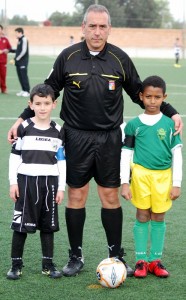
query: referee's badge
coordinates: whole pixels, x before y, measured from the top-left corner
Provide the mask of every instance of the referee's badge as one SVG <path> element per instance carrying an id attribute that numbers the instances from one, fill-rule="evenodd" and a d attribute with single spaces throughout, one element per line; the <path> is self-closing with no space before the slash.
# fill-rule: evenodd
<path id="1" fill-rule="evenodd" d="M 109 83 L 109 90 L 115 90 L 115 81 L 114 80 L 110 80 Z"/>

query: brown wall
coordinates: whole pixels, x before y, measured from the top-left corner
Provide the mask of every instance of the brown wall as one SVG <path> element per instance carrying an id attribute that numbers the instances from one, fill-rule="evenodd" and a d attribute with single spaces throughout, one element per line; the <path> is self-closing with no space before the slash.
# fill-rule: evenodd
<path id="1" fill-rule="evenodd" d="M 174 29 L 145 29 L 123 28 L 112 28 L 111 34 L 108 41 L 122 48 L 123 47 L 154 48 L 172 48 L 174 44 L 176 37 L 179 37 L 182 43 L 182 30 Z M 64 46 L 68 46 L 70 43 L 70 36 L 73 35 L 75 42 L 79 42 L 82 35 L 80 27 L 44 27 L 28 26 L 24 26 L 24 30 L 27 37 L 31 46 L 55 46 L 63 48 Z M 10 26 L 6 29 L 6 33 L 12 45 L 15 46 L 16 44 L 15 34 L 14 31 L 17 26 Z"/>

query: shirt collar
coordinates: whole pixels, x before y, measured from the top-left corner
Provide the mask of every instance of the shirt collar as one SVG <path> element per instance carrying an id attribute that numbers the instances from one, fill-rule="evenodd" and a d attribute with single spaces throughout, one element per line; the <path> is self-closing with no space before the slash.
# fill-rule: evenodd
<path id="1" fill-rule="evenodd" d="M 82 44 L 82 59 L 90 59 L 92 57 L 87 46 L 86 41 L 83 41 Z M 100 51 L 98 55 L 95 56 L 100 59 L 105 60 L 107 59 L 107 43 L 106 43 L 103 49 L 103 50 Z"/>

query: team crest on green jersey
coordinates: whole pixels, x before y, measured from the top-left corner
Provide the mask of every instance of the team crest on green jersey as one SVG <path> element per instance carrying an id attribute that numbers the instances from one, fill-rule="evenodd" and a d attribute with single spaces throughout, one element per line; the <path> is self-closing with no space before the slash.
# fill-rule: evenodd
<path id="1" fill-rule="evenodd" d="M 166 136 L 166 131 L 162 128 L 161 128 L 157 130 L 157 134 L 160 140 L 164 140 Z"/>

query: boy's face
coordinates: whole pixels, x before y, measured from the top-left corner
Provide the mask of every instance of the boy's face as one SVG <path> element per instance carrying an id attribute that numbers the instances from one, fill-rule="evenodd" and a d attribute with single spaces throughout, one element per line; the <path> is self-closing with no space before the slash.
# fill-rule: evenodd
<path id="1" fill-rule="evenodd" d="M 30 108 L 35 111 L 35 117 L 36 117 L 41 120 L 46 120 L 50 119 L 51 113 L 53 109 L 55 109 L 57 102 L 58 101 L 54 101 L 53 103 L 51 96 L 43 97 L 41 97 L 37 95 L 36 94 L 33 98 L 33 102 L 29 101 Z"/>
<path id="2" fill-rule="evenodd" d="M 140 91 L 139 97 L 140 95 L 140 99 L 144 104 L 145 108 L 145 112 L 149 114 L 158 114 L 160 111 L 160 107 L 162 103 L 167 96 L 168 95 L 164 94 L 162 88 L 150 86 L 147 86 L 144 90 L 142 94 Z"/>

